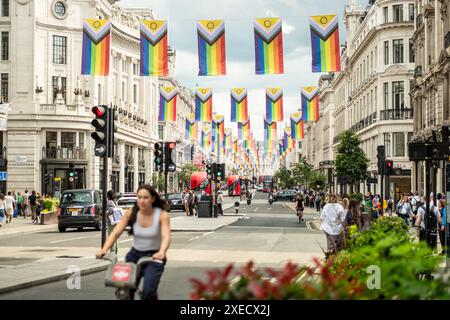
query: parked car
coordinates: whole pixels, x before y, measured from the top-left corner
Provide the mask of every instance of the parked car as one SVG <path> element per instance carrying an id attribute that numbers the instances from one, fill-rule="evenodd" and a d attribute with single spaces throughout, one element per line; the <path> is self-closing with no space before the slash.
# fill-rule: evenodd
<path id="1" fill-rule="evenodd" d="M 122 192 L 124 193 L 120 193 L 116 195 L 116 200 L 123 198 L 128 198 L 137 197 L 137 194 L 134 192 Z"/>
<path id="2" fill-rule="evenodd" d="M 262 192 L 263 190 L 263 186 L 262 185 L 258 185 L 256 188 L 256 190 Z"/>
<path id="3" fill-rule="evenodd" d="M 296 194 L 295 190 L 284 190 L 277 192 L 274 198 L 275 201 L 295 201 L 295 198 Z"/>
<path id="4" fill-rule="evenodd" d="M 184 211 L 185 208 L 184 207 L 183 194 L 181 193 L 178 193 L 174 194 L 168 194 L 168 198 L 169 210 L 171 211 L 176 210 L 180 210 Z"/>
<path id="5" fill-rule="evenodd" d="M 97 230 L 101 230 L 102 224 L 102 194 L 100 190 L 76 189 L 71 190 L 67 190 L 62 193 L 59 207 L 57 212 L 58 216 L 58 228 L 59 232 L 65 232 L 67 228 L 76 228 L 81 231 L 85 227 L 92 227 Z"/>
<path id="6" fill-rule="evenodd" d="M 117 200 L 117 205 L 125 211 L 130 210 L 133 208 L 137 200 L 137 198 L 136 196 L 132 197 L 128 196 L 126 197 L 122 197 Z"/>

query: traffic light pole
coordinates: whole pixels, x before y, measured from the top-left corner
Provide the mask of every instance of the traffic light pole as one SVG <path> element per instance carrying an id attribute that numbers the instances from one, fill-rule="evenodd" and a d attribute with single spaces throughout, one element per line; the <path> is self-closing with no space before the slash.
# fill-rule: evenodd
<path id="1" fill-rule="evenodd" d="M 102 248 L 106 241 L 106 221 L 107 201 L 107 190 L 108 170 L 108 157 L 104 156 L 106 157 L 103 157 L 103 192 L 102 213 L 102 221 L 101 242 L 101 247 L 102 245 Z"/>

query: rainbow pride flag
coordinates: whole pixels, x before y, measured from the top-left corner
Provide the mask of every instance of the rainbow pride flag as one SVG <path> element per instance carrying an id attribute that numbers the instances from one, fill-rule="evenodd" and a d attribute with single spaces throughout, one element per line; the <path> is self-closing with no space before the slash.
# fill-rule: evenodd
<path id="1" fill-rule="evenodd" d="M 247 122 L 238 122 L 238 138 L 240 141 L 244 141 L 244 142 L 250 138 L 250 121 L 245 121 Z"/>
<path id="2" fill-rule="evenodd" d="M 177 96 L 178 92 L 175 87 L 160 87 L 160 95 L 159 114 L 158 121 L 176 121 L 176 112 Z"/>
<path id="3" fill-rule="evenodd" d="M 265 140 L 266 144 L 266 150 L 267 150 L 271 153 L 272 150 L 275 142 L 277 138 L 277 122 L 268 122 L 264 120 Z"/>
<path id="4" fill-rule="evenodd" d="M 248 120 L 248 108 L 247 89 L 243 88 L 232 88 L 231 91 L 231 122 L 244 122 Z"/>
<path id="5" fill-rule="evenodd" d="M 225 40 L 225 24 L 223 20 L 199 20 L 197 23 L 198 49 L 199 65 L 199 76 L 209 76 L 226 75 L 226 63 Z"/>
<path id="6" fill-rule="evenodd" d="M 211 127 L 208 125 L 207 125 L 202 128 L 201 141 L 201 146 L 203 150 L 207 153 L 209 153 L 211 149 L 212 136 Z"/>
<path id="7" fill-rule="evenodd" d="M 262 18 L 255 20 L 254 25 L 255 51 L 255 69 L 256 74 L 280 74 L 284 73 L 283 52 L 282 27 L 282 22 L 281 18 Z"/>
<path id="8" fill-rule="evenodd" d="M 311 86 L 309 87 L 303 87 L 301 91 L 302 118 L 303 121 L 319 121 L 319 97 L 318 95 L 319 91 L 318 87 Z"/>
<path id="9" fill-rule="evenodd" d="M 232 136 L 232 132 L 233 132 L 231 128 L 225 128 L 225 149 L 227 154 L 231 154 L 232 149 L 233 145 Z"/>
<path id="10" fill-rule="evenodd" d="M 266 88 L 266 119 L 268 122 L 279 121 L 283 121 L 283 92 L 281 88 Z"/>
<path id="11" fill-rule="evenodd" d="M 185 135 L 185 139 L 188 140 L 194 141 L 197 140 L 198 136 L 198 124 L 195 120 L 195 114 L 191 113 L 189 114 L 188 114 L 186 118 Z"/>
<path id="12" fill-rule="evenodd" d="M 290 118 L 291 122 L 291 135 L 294 140 L 299 140 L 304 139 L 304 128 L 302 118 L 302 116 L 300 112 L 296 112 L 291 114 Z"/>
<path id="13" fill-rule="evenodd" d="M 286 152 L 290 152 L 293 151 L 294 147 L 294 141 L 291 136 L 291 129 L 290 127 L 286 127 L 284 132 L 283 145 L 284 148 Z"/>
<path id="14" fill-rule="evenodd" d="M 312 72 L 336 72 L 341 71 L 340 62 L 340 51 L 339 36 L 338 17 L 335 15 L 323 15 L 321 16 L 314 16 L 310 17 L 311 40 L 312 54 Z"/>
<path id="15" fill-rule="evenodd" d="M 214 114 L 213 117 L 212 129 L 213 135 L 212 133 L 213 143 L 213 151 L 214 153 L 218 152 L 222 152 L 223 146 L 224 148 L 225 138 L 225 130 L 224 115 Z"/>
<path id="16" fill-rule="evenodd" d="M 238 155 L 239 152 L 238 139 L 237 139 L 233 141 L 233 153 L 236 155 Z"/>
<path id="17" fill-rule="evenodd" d="M 212 88 L 197 88 L 195 96 L 195 120 L 202 122 L 212 122 Z"/>
<path id="18" fill-rule="evenodd" d="M 168 38 L 167 34 L 168 26 L 166 21 L 160 20 L 144 20 L 140 25 L 140 76 L 168 76 L 168 58 L 167 54 L 168 46 Z"/>
<path id="19" fill-rule="evenodd" d="M 111 22 L 107 20 L 93 19 L 86 19 L 83 23 L 82 59 L 81 74 L 86 75 L 96 75 L 107 76 L 109 75 L 110 55 L 110 38 Z"/>

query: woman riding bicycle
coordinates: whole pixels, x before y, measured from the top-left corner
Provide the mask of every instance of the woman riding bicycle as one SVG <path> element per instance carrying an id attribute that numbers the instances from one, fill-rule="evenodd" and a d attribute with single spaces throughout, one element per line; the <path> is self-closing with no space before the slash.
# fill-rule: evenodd
<path id="1" fill-rule="evenodd" d="M 151 256 L 153 259 L 162 261 L 164 263 L 153 263 L 149 264 L 144 267 L 140 276 L 144 275 L 143 294 L 143 300 L 157 300 L 157 290 L 166 262 L 166 253 L 170 245 L 170 228 L 169 215 L 166 210 L 167 204 L 159 195 L 154 188 L 149 185 L 142 185 L 137 192 L 137 201 L 131 212 L 127 211 L 120 222 L 116 226 L 106 241 L 102 249 L 96 253 L 96 258 L 101 258 L 106 255 L 111 247 L 118 239 L 128 225 L 130 228 L 129 234 L 134 236 L 132 248 L 125 257 L 126 262 L 137 263 L 140 258 L 146 256 Z M 133 300 L 134 291 L 130 293 Z"/>

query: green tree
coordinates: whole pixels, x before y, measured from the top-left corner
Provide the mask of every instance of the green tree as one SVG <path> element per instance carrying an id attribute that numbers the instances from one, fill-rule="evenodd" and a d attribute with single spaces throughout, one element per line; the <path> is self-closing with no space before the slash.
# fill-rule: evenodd
<path id="1" fill-rule="evenodd" d="M 366 178 L 367 176 L 367 171 L 369 160 L 360 146 L 361 141 L 352 130 L 348 130 L 341 133 L 339 137 L 339 143 L 336 148 L 336 160 L 334 161 L 335 171 L 338 177 L 345 178 L 351 185 L 351 192 L 353 192 L 353 185 Z"/>
<path id="2" fill-rule="evenodd" d="M 292 172 L 285 167 L 281 167 L 275 174 L 275 176 L 279 182 L 279 187 L 284 188 L 291 188 L 293 187 L 295 183 L 293 178 L 292 176 Z"/>
<path id="3" fill-rule="evenodd" d="M 190 185 L 189 184 L 190 178 L 192 173 L 194 172 L 198 172 L 199 171 L 199 167 L 193 164 L 186 164 L 181 167 L 181 170 L 179 174 L 179 179 L 182 181 L 183 185 L 184 186 Z"/>
<path id="4" fill-rule="evenodd" d="M 314 182 L 316 173 L 313 170 L 313 169 L 312 165 L 308 164 L 305 158 L 301 158 L 299 162 L 295 164 L 292 168 L 292 172 L 294 183 L 294 184 L 303 185 L 307 187 L 309 187 L 310 183 Z"/>

